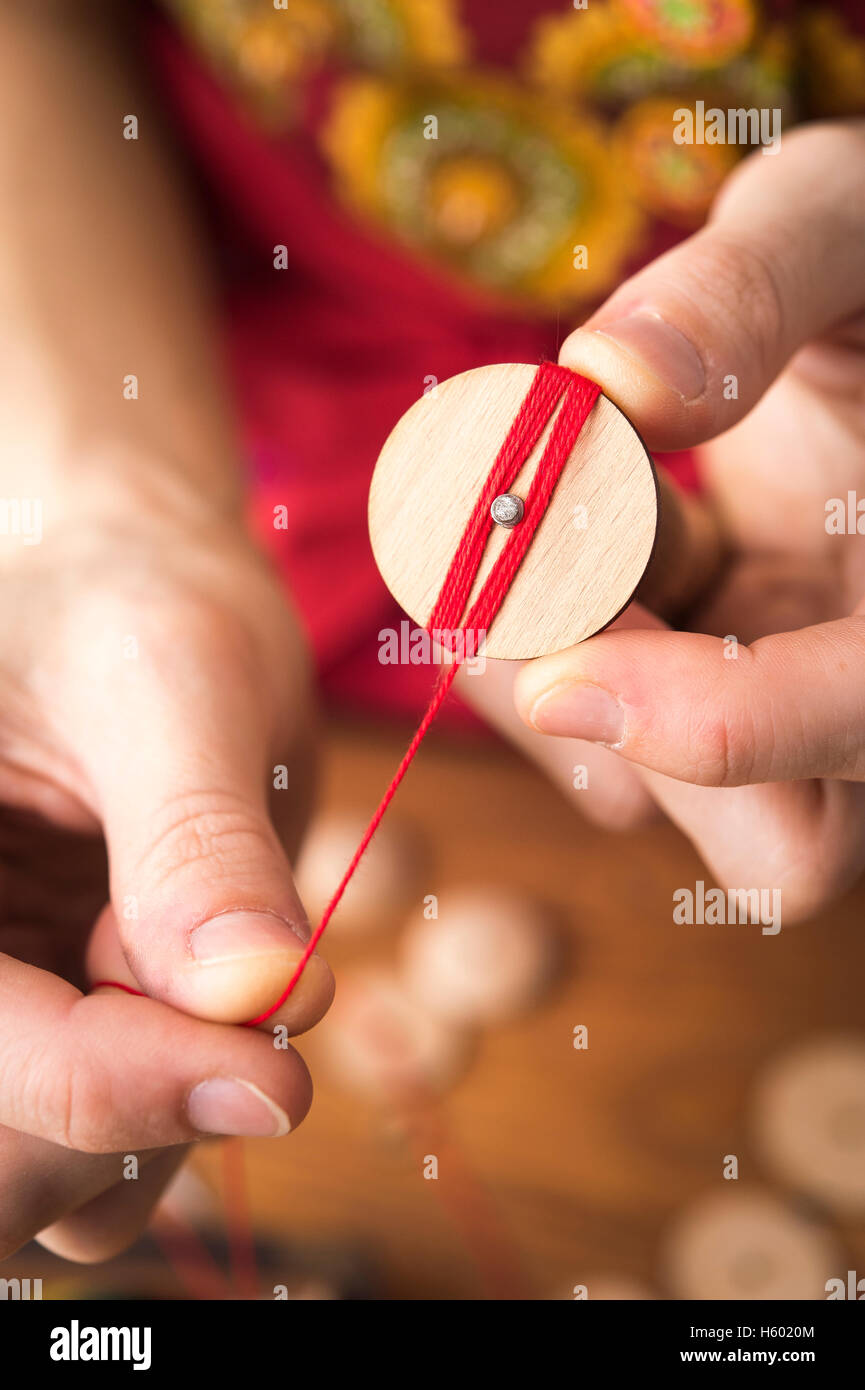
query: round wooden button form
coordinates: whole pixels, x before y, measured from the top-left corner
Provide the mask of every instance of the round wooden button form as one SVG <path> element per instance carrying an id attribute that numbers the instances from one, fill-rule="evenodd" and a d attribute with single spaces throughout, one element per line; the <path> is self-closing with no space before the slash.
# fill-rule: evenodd
<path id="1" fill-rule="evenodd" d="M 421 1093 L 443 1091 L 462 1072 L 470 1056 L 469 1034 L 444 1023 L 417 1006 L 394 976 L 382 969 L 344 973 L 320 1043 L 332 1071 L 345 1086 L 381 1099 L 397 1100 L 417 1091 Z"/>
<path id="2" fill-rule="evenodd" d="M 350 935 L 394 925 L 412 897 L 417 868 L 422 857 L 419 846 L 405 823 L 386 817 L 376 833 L 350 882 L 328 929 L 329 936 Z M 295 879 L 301 898 L 313 922 L 319 920 L 366 830 L 366 819 L 349 814 L 327 813 L 314 820 L 302 847 L 296 868 Z"/>
<path id="3" fill-rule="evenodd" d="M 732 1182 L 724 1185 L 728 1189 L 690 1206 L 679 1216 L 666 1243 L 665 1276 L 677 1298 L 685 1300 L 813 1300 L 824 1298 L 826 1281 L 839 1273 L 840 1261 L 833 1243 L 821 1227 L 801 1217 L 767 1193 L 739 1191 Z"/>
<path id="4" fill-rule="evenodd" d="M 606 627 L 630 601 L 652 556 L 658 520 L 658 487 L 651 459 L 634 428 L 612 402 L 600 395 L 582 429 L 527 552 L 496 617 L 486 643 L 486 656 L 525 660 L 569 647 Z M 369 502 L 369 529 L 374 556 L 387 587 L 415 623 L 425 628 L 474 506 L 538 368 L 522 364 L 494 364 L 451 377 L 417 401 L 397 423 L 381 451 L 372 481 Z M 507 497 L 524 498 L 555 419 L 555 414 L 515 480 L 507 485 Z M 492 531 L 470 598 L 471 603 L 512 531 L 504 520 Z"/>
<path id="5" fill-rule="evenodd" d="M 764 1158 L 787 1184 L 839 1212 L 865 1215 L 865 1037 L 841 1037 L 811 1039 L 780 1057 L 765 1069 L 754 1095 L 753 1114 L 757 1138 Z"/>
<path id="6" fill-rule="evenodd" d="M 441 896 L 438 919 L 426 919 L 419 913 L 405 934 L 402 950 L 402 980 L 412 997 L 434 1016 L 453 1023 L 475 1025 L 499 1023 L 517 1015 L 537 1002 L 551 977 L 555 955 L 549 924 L 539 905 L 491 886 Z"/>

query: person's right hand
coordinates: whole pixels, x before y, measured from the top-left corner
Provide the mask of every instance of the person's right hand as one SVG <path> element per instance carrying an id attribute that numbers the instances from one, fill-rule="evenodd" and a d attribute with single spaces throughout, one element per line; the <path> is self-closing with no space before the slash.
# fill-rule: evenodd
<path id="1" fill-rule="evenodd" d="M 709 499 L 722 521 L 731 559 L 680 630 L 672 631 L 636 602 L 613 627 L 566 651 L 529 661 L 519 672 L 490 663 L 486 678 L 463 680 L 462 691 L 568 788 L 575 763 L 588 767 L 590 791 L 577 790 L 575 801 L 607 825 L 637 824 L 656 802 L 682 828 L 720 886 L 782 890 L 786 922 L 823 910 L 865 869 L 865 540 L 854 528 L 836 535 L 826 525 L 831 499 L 862 498 L 865 477 L 865 121 L 805 125 L 787 136 L 776 157 L 753 153 L 726 182 L 705 228 L 638 272 L 562 345 L 560 362 L 600 383 L 654 449 L 696 448 Z"/>
<path id="2" fill-rule="evenodd" d="M 235 525 L 208 514 L 169 515 L 143 497 L 140 506 L 51 531 L 40 546 L 6 538 L 0 559 L 0 1038 L 0 1259 L 41 1231 L 44 1245 L 71 1259 L 107 1259 L 137 1235 L 189 1142 L 208 1134 L 280 1135 L 303 1120 L 312 1090 L 303 1061 L 293 1050 L 274 1046 L 275 1024 L 296 1035 L 317 1021 L 330 1003 L 334 983 L 325 962 L 315 955 L 289 1002 L 258 1030 L 233 1026 L 262 1012 L 281 995 L 309 932 L 283 846 L 295 843 L 306 811 L 312 760 L 306 659 L 296 626 L 263 562 Z M 144 991 L 145 999 L 108 987 L 87 995 L 89 984 L 107 977 Z M 123 1154 L 140 1153 L 139 1180 L 123 1180 Z M 274 791 L 274 767 L 286 766 L 288 789 Z"/>

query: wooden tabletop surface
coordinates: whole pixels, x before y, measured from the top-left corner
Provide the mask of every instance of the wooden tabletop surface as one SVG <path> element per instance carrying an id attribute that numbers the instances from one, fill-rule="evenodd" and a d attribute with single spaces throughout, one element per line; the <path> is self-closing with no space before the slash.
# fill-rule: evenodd
<path id="1" fill-rule="evenodd" d="M 758 925 L 684 926 L 672 921 L 672 892 L 707 875 L 687 841 L 666 822 L 621 837 L 591 827 L 538 773 L 501 745 L 436 732 L 423 747 L 390 813 L 422 837 L 427 862 L 418 879 L 418 896 L 489 881 L 537 896 L 550 905 L 561 925 L 565 956 L 556 987 L 544 1004 L 522 1020 L 484 1032 L 470 1070 L 409 1138 L 379 1108 L 342 1087 L 317 1057 L 328 1020 L 299 1044 L 313 1071 L 317 1097 L 307 1121 L 285 1140 L 244 1144 L 255 1226 L 294 1240 L 354 1242 L 368 1253 L 378 1272 L 379 1297 L 462 1299 L 495 1296 L 484 1262 L 515 1266 L 517 1297 L 567 1297 L 575 1285 L 603 1277 L 637 1280 L 667 1298 L 661 1255 L 666 1231 L 691 1201 L 721 1188 L 724 1155 L 738 1155 L 740 1189 L 769 1190 L 794 1203 L 756 1154 L 748 1106 L 764 1062 L 811 1035 L 865 1032 L 865 934 L 862 929 L 865 887 L 854 892 L 817 919 L 764 937 Z M 329 730 L 320 808 L 369 815 L 405 747 L 405 731 L 344 723 Z M 335 933 L 324 949 L 336 973 L 394 957 L 405 915 L 389 920 L 385 904 L 381 930 L 349 941 Z M 844 1266 L 865 1271 L 865 1220 L 816 1215 L 837 1242 Z M 446 1188 L 455 1171 L 483 1214 L 481 1237 Z M 444 1143 L 453 1157 L 434 1182 L 423 1179 L 422 1160 L 426 1136 L 433 1152 Z M 218 1154 L 204 1149 L 194 1159 L 201 1176 L 219 1182 Z M 587 1026 L 589 1048 L 575 1050 L 572 1030 Z"/>
<path id="2" fill-rule="evenodd" d="M 618 836 L 593 828 L 533 769 L 498 742 L 437 731 L 426 742 L 389 813 L 423 846 L 415 898 L 491 883 L 545 901 L 559 926 L 563 957 L 554 989 L 530 1015 L 482 1033 L 467 1073 L 438 1102 L 403 1114 L 347 1090 L 326 1062 L 327 1018 L 298 1044 L 313 1073 L 317 1095 L 304 1125 L 282 1140 L 202 1145 L 192 1157 L 193 1194 L 204 1207 L 186 1209 L 223 1265 L 208 1286 L 178 1278 L 178 1263 L 145 1240 L 127 1259 L 92 1267 L 72 1267 L 33 1246 L 3 1266 L 3 1276 L 45 1276 L 46 1296 L 99 1297 L 124 1288 L 156 1287 L 161 1296 L 227 1297 L 222 1193 L 227 1155 L 245 1166 L 250 1219 L 260 1244 L 277 1252 L 246 1287 L 263 1299 L 293 1260 L 337 1268 L 348 1254 L 355 1293 L 383 1299 L 569 1298 L 580 1284 L 597 1297 L 601 1280 L 634 1281 L 659 1298 L 672 1297 L 663 1254 L 671 1226 L 685 1218 L 692 1202 L 733 1187 L 721 1176 L 726 1154 L 739 1157 L 738 1193 L 770 1193 L 828 1236 L 841 1277 L 850 1269 L 865 1277 L 865 1217 L 832 1215 L 787 1189 L 762 1161 L 754 1137 L 752 1097 L 766 1063 L 803 1041 L 842 1034 L 865 1039 L 865 886 L 816 919 L 764 937 L 758 925 L 684 926 L 672 921 L 672 893 L 707 876 L 691 847 L 669 823 Z M 358 723 L 333 726 L 328 732 L 320 811 L 369 815 L 403 752 L 409 731 Z M 340 987 L 359 966 L 395 959 L 407 917 L 382 903 L 382 927 L 366 935 L 335 932 L 324 944 Z M 438 1179 L 424 1178 L 424 1156 L 440 1158 Z M 577 1025 L 588 1029 L 587 1049 L 572 1046 Z"/>

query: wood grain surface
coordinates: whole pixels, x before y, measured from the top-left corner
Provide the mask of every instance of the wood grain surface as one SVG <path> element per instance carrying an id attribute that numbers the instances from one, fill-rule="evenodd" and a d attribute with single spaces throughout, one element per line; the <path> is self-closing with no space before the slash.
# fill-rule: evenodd
<path id="1" fill-rule="evenodd" d="M 833 1039 L 865 1040 L 865 886 L 814 919 L 765 938 L 756 926 L 683 926 L 672 921 L 672 892 L 708 875 L 683 837 L 667 823 L 619 836 L 592 827 L 541 775 L 500 744 L 438 730 L 429 737 L 390 813 L 423 848 L 414 889 L 417 899 L 436 892 L 444 908 L 449 891 L 491 882 L 546 902 L 558 921 L 562 948 L 558 982 L 542 1006 L 518 1021 L 484 1030 L 467 1073 L 439 1104 L 413 1116 L 414 1125 L 348 1090 L 325 1064 L 327 1019 L 296 1044 L 311 1066 L 316 1091 L 312 1111 L 297 1131 L 277 1141 L 244 1141 L 250 1205 L 258 1238 L 279 1250 L 359 1250 L 370 1270 L 369 1296 L 394 1299 L 571 1298 L 574 1285 L 587 1284 L 591 1296 L 636 1285 L 662 1298 L 672 1297 L 671 1267 L 706 1291 L 716 1289 L 720 1271 L 747 1274 L 730 1242 L 741 1241 L 743 1209 L 781 1208 L 783 1226 L 807 1222 L 816 1248 L 828 1247 L 840 1277 L 852 1269 L 865 1278 L 865 1218 L 809 1198 L 767 1153 L 762 1097 L 774 1088 L 779 1060 Z M 389 778 L 411 731 L 353 722 L 330 727 L 320 810 L 367 816 Z M 409 906 L 383 903 L 377 932 L 326 937 L 325 951 L 343 988 L 356 971 L 397 961 Z M 33 1247 L 3 1265 L 4 1276 L 46 1276 L 46 1296 L 60 1296 L 72 1275 L 76 1297 L 89 1286 L 101 1297 L 120 1277 L 120 1262 L 91 1268 L 71 1266 Z M 193 1154 L 192 1169 L 212 1190 L 218 1215 L 223 1177 L 222 1144 L 203 1144 Z M 477 1224 L 467 1223 L 464 1197 L 466 1169 L 486 1216 L 479 1260 Z M 441 1154 L 439 1179 L 423 1179 L 424 1154 Z M 728 1155 L 738 1155 L 739 1179 L 728 1183 L 721 1175 Z M 810 1148 L 816 1111 L 806 1109 L 800 1120 Z M 588 1049 L 574 1050 L 573 1029 L 588 1028 Z M 273 1267 L 260 1272 L 261 1296 L 268 1298 Z M 175 1281 L 165 1264 L 163 1290 L 171 1297 Z M 729 1200 L 729 1222 L 715 1216 Z M 781 1137 L 789 1148 L 789 1113 Z"/>
<path id="2" fill-rule="evenodd" d="M 629 601 L 645 571 L 652 552 L 657 520 L 657 488 L 651 460 L 634 428 L 608 399 L 600 397 L 582 430 L 544 516 L 489 634 L 486 647 L 489 657 L 526 658 L 566 648 L 605 627 Z M 415 403 L 393 429 L 380 454 L 370 490 L 369 527 L 375 560 L 389 589 L 419 627 L 426 624 L 477 497 L 537 369 L 524 364 L 495 364 L 449 378 Z M 495 526 L 471 594 L 475 596 L 510 533 Z M 510 490 L 523 498 L 552 427 L 552 420 Z"/>
<path id="3" fill-rule="evenodd" d="M 801 1213 L 803 1201 L 762 1159 L 751 1111 L 765 1067 L 803 1039 L 865 1034 L 865 889 L 859 888 L 817 919 L 764 937 L 757 926 L 682 926 L 672 921 L 672 892 L 708 875 L 683 837 L 666 822 L 620 837 L 592 827 L 534 770 L 497 742 L 477 744 L 438 731 L 425 745 L 390 812 L 421 835 L 427 854 L 416 885 L 419 896 L 492 880 L 548 902 L 560 922 L 563 956 L 558 985 L 544 1005 L 520 1021 L 482 1033 L 472 1068 L 429 1120 L 430 1135 L 444 1133 L 495 1206 L 496 1234 L 519 1264 L 523 1297 L 569 1297 L 575 1284 L 633 1278 L 667 1298 L 665 1250 L 694 1203 L 730 1192 L 768 1194 Z M 399 1298 L 478 1298 L 492 1296 L 461 1225 L 447 1205 L 448 1167 L 435 1182 L 422 1178 L 423 1145 L 405 1143 L 393 1119 L 345 1090 L 318 1059 L 327 1022 L 297 1044 L 311 1066 L 317 1094 L 308 1120 L 284 1140 L 246 1144 L 253 1211 L 260 1230 L 294 1239 L 356 1242 L 379 1269 L 379 1296 Z M 355 724 L 332 729 L 321 806 L 368 814 L 403 750 L 407 733 Z M 380 933 L 325 943 L 338 980 L 360 966 L 397 959 L 404 913 L 389 919 L 384 903 Z M 865 1271 L 865 1219 L 804 1206 L 838 1256 L 839 1271 Z M 218 1188 L 219 1154 L 203 1147 L 195 1165 Z M 739 1182 L 722 1180 L 724 1157 L 739 1155 Z M 573 1049 L 573 1028 L 588 1026 L 588 1050 Z"/>

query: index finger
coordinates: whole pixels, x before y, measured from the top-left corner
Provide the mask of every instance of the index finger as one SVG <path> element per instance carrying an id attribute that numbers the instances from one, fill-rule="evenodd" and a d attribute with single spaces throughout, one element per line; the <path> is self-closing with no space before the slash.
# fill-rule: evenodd
<path id="1" fill-rule="evenodd" d="M 101 1153 L 176 1145 L 210 1134 L 283 1135 L 304 1118 L 311 1100 L 311 1080 L 302 1059 L 291 1048 L 278 1049 L 265 1033 L 197 1020 L 155 1000 L 107 991 L 85 996 L 56 976 L 3 955 L 0 959 L 0 1069 L 5 1081 L 0 1093 L 0 1124 L 83 1152 Z"/>

